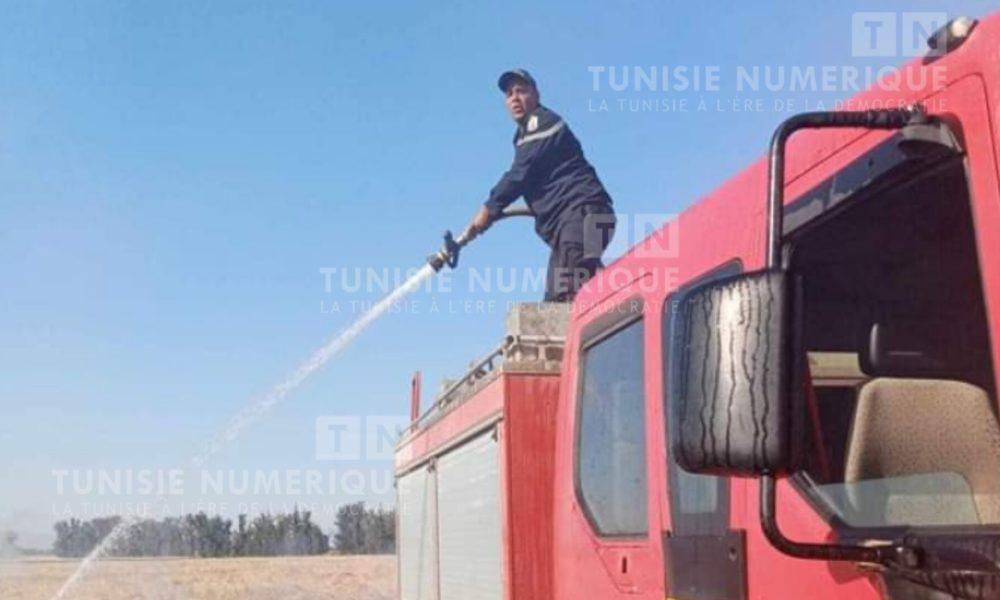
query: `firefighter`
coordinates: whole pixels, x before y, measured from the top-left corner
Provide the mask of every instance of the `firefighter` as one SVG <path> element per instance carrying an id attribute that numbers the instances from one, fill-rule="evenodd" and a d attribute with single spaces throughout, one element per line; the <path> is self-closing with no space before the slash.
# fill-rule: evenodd
<path id="1" fill-rule="evenodd" d="M 551 249 L 546 278 L 545 301 L 570 302 L 580 287 L 602 267 L 601 256 L 613 237 L 615 222 L 612 201 L 593 168 L 584 156 L 580 143 L 560 116 L 541 104 L 537 83 L 525 69 L 514 69 L 501 74 L 497 84 L 505 96 L 506 107 L 518 126 L 513 141 L 515 152 L 513 164 L 491 191 L 488 199 L 473 218 L 470 227 L 478 232 L 487 229 L 504 208 L 523 195 L 535 218 L 535 230 Z"/>

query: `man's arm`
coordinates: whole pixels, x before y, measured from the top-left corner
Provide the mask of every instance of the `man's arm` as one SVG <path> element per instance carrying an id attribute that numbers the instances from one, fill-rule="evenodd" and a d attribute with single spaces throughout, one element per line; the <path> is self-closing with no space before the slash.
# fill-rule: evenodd
<path id="1" fill-rule="evenodd" d="M 499 181 L 492 189 L 488 199 L 484 204 L 489 214 L 491 220 L 495 219 L 500 213 L 505 208 L 523 195 L 528 181 L 533 172 L 533 167 L 542 144 L 538 143 L 528 143 L 517 146 L 513 163 L 509 170 L 501 177 Z"/>
<path id="2" fill-rule="evenodd" d="M 482 232 L 509 205 L 524 194 L 541 156 L 555 145 L 556 136 L 563 127 L 563 122 L 557 118 L 553 122 L 525 136 L 516 143 L 513 164 L 491 191 L 489 198 L 474 218 L 471 225 Z"/>

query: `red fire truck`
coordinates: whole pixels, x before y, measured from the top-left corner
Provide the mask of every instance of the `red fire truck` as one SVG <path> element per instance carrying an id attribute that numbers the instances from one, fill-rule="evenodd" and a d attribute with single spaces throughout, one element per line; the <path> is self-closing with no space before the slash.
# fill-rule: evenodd
<path id="1" fill-rule="evenodd" d="M 880 85 L 854 98 L 840 111 L 793 115 L 776 130 L 767 156 L 679 215 L 588 282 L 571 307 L 521 305 L 509 318 L 509 338 L 418 415 L 397 446 L 399 589 L 403 600 L 643 598 L 692 600 L 889 598 L 1000 598 L 1000 447 L 996 371 L 1000 323 L 1000 17 L 980 21 L 956 20 L 932 38 L 936 51 L 901 68 L 896 85 Z"/>

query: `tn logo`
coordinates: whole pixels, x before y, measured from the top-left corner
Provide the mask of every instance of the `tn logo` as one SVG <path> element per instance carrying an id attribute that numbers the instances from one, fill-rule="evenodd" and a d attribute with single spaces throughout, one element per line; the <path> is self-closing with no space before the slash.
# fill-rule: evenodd
<path id="1" fill-rule="evenodd" d="M 937 52 L 929 50 L 926 42 L 938 30 L 948 23 L 948 14 L 941 12 L 860 12 L 852 14 L 852 57 L 914 57 Z"/>
<path id="2" fill-rule="evenodd" d="M 315 459 L 320 460 L 332 461 L 373 460 L 387 460 L 392 458 L 395 444 L 400 434 L 409 424 L 409 419 L 405 416 L 390 416 L 318 416 L 315 423 Z"/>

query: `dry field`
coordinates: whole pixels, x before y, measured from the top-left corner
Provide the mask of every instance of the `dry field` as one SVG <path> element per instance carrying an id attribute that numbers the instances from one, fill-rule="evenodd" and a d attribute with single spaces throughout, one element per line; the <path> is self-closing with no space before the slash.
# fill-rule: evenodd
<path id="1" fill-rule="evenodd" d="M 339 600 L 388 600 L 394 598 L 396 582 L 395 560 L 392 556 L 362 557 L 328 556 L 313 557 L 224 558 L 218 559 L 110 559 L 102 561 L 67 594 L 66 600 L 137 600 L 141 599 L 284 600 L 329 598 Z M 0 598 L 49 600 L 78 565 L 78 561 L 36 558 L 22 561 L 0 561 Z"/>

